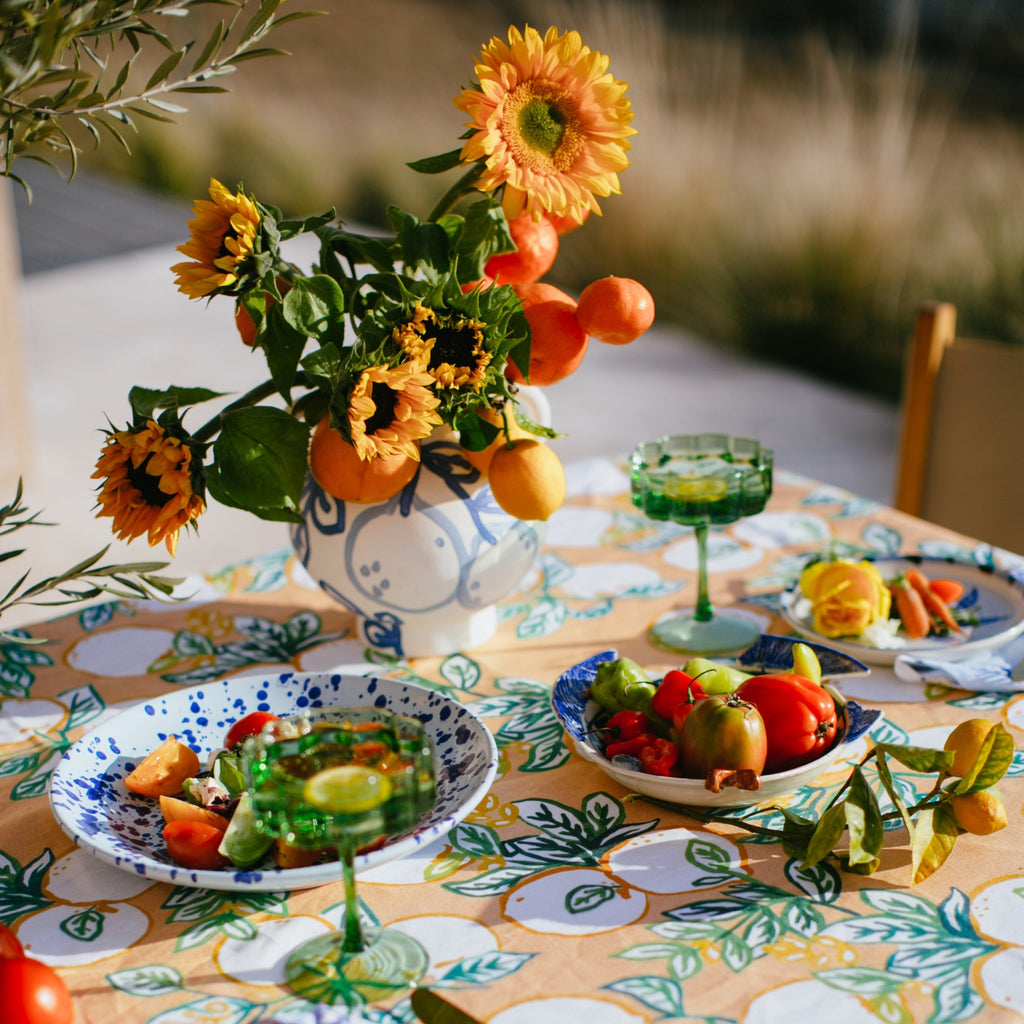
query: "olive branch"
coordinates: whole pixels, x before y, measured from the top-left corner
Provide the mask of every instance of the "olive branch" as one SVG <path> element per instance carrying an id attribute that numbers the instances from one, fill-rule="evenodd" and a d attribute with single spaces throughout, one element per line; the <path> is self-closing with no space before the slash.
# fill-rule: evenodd
<path id="1" fill-rule="evenodd" d="M 104 594 L 127 599 L 167 599 L 182 580 L 153 574 L 167 566 L 167 562 L 143 562 L 113 565 L 97 565 L 109 546 L 57 575 L 29 584 L 29 570 L 22 574 L 0 599 L 0 617 L 7 610 L 18 605 L 54 606 L 82 602 Z M 26 527 L 51 525 L 40 520 L 40 511 L 33 512 L 22 503 L 23 489 L 19 479 L 13 503 L 0 507 L 0 538 Z M 0 640 L 19 643 L 42 642 L 29 640 L 24 635 L 6 632 L 0 626 Z M 25 553 L 25 548 L 0 552 L 0 564 Z M 42 600 L 45 595 L 50 595 L 50 599 Z"/>
<path id="2" fill-rule="evenodd" d="M 912 885 L 933 874 L 949 857 L 961 831 L 952 805 L 953 799 L 990 789 L 1004 776 L 1014 760 L 1013 736 L 1000 724 L 995 724 L 982 741 L 973 765 L 962 777 L 951 776 L 954 752 L 908 745 L 880 743 L 862 757 L 816 820 L 775 805 L 757 807 L 742 815 L 717 813 L 700 807 L 682 806 L 644 796 L 638 798 L 682 812 L 702 822 L 732 825 L 754 834 L 779 841 L 787 855 L 809 868 L 832 856 L 850 873 L 872 875 L 880 867 L 886 822 L 900 819 L 910 836 Z M 892 758 L 913 772 L 936 775 L 930 790 L 909 805 L 897 788 L 888 762 Z M 894 809 L 883 812 L 863 769 L 874 760 L 877 776 Z M 771 811 L 779 812 L 785 820 L 781 829 L 755 823 L 748 818 Z"/>
<path id="3" fill-rule="evenodd" d="M 75 177 L 81 148 L 70 132 L 77 126 L 91 136 L 95 149 L 105 133 L 130 152 L 124 129 L 138 130 L 132 115 L 168 123 L 188 109 L 165 98 L 168 94 L 227 92 L 216 80 L 233 73 L 241 62 L 285 52 L 261 43 L 276 26 L 320 12 L 297 11 L 277 17 L 281 0 L 258 0 L 253 13 L 251 0 L 90 0 L 69 4 L 56 0 L 0 0 L 0 174 L 17 181 L 31 197 L 30 187 L 11 167 L 18 157 L 32 158 L 57 169 L 54 162 L 36 151 L 47 150 L 67 156 L 70 178 Z M 201 48 L 194 39 L 177 46 L 158 24 L 159 19 L 188 19 L 202 6 L 233 7 L 231 16 L 214 24 Z M 168 53 L 139 86 L 132 73 L 139 58 L 157 47 Z M 130 52 L 126 60 L 113 70 L 116 52 Z M 190 65 L 182 63 L 199 48 Z"/>

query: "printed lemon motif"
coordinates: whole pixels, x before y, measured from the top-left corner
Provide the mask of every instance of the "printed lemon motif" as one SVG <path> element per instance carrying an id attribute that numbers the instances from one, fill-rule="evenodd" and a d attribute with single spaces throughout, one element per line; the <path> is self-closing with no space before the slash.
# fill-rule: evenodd
<path id="1" fill-rule="evenodd" d="M 696 477 L 683 478 L 673 477 L 668 482 L 665 489 L 666 496 L 679 500 L 693 502 L 697 501 L 706 502 L 720 500 L 726 496 L 728 488 L 727 481 L 711 477 L 704 478 Z"/>
<path id="2" fill-rule="evenodd" d="M 386 776 L 365 766 L 350 764 L 327 768 L 310 777 L 305 784 L 302 796 L 306 802 L 316 808 L 330 813 L 351 814 L 365 813 L 385 803 L 391 795 L 391 783 Z"/>

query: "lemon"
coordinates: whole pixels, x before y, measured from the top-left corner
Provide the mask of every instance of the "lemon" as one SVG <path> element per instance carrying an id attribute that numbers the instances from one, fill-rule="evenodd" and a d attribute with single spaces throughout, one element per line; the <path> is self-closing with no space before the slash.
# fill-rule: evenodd
<path id="1" fill-rule="evenodd" d="M 349 764 L 327 768 L 311 776 L 304 785 L 303 797 L 306 802 L 316 808 L 330 813 L 353 814 L 365 813 L 385 803 L 391 795 L 391 784 L 388 777 L 379 772 L 362 765 Z"/>
<path id="2" fill-rule="evenodd" d="M 953 763 L 949 771 L 951 775 L 961 777 L 967 775 L 974 766 L 983 743 L 995 724 L 991 721 L 979 718 L 972 718 L 961 723 L 950 733 L 945 742 L 943 749 L 954 753 Z"/>
<path id="3" fill-rule="evenodd" d="M 720 500 L 727 495 L 728 487 L 727 481 L 711 477 L 672 477 L 668 482 L 665 489 L 666 496 L 678 500 L 690 502 L 708 502 Z"/>
<path id="4" fill-rule="evenodd" d="M 493 498 L 506 513 L 519 520 L 547 520 L 563 503 L 566 492 L 566 478 L 560 459 L 550 446 L 536 439 L 528 438 L 515 441 L 510 445 L 498 447 L 490 462 L 489 479 Z"/>
<path id="5" fill-rule="evenodd" d="M 1001 796 L 994 790 L 982 790 L 971 793 L 953 796 L 950 801 L 954 816 L 959 827 L 970 833 L 978 835 L 989 835 L 1005 827 L 1008 823 L 1007 813 Z"/>

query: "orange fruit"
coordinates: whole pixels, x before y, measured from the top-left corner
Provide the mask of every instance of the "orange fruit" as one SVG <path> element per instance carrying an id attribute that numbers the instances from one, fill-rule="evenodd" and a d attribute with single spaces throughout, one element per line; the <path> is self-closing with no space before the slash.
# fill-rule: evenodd
<path id="1" fill-rule="evenodd" d="M 352 445 L 336 430 L 331 427 L 329 416 L 325 416 L 315 428 L 310 447 L 309 461 L 311 473 L 323 490 L 342 501 L 368 504 L 384 501 L 394 496 L 414 477 L 420 462 L 403 453 L 366 460 L 361 459 Z"/>
<path id="2" fill-rule="evenodd" d="M 566 479 L 560 459 L 550 446 L 540 440 L 529 438 L 515 441 L 510 445 L 500 447 L 494 454 L 490 462 L 489 481 L 494 499 L 506 513 L 520 520 L 545 520 L 562 505 L 566 491 Z"/>
<path id="3" fill-rule="evenodd" d="M 655 315 L 654 301 L 648 290 L 641 284 L 633 279 L 610 276 L 593 281 L 581 293 L 577 305 L 576 316 L 583 330 L 589 335 L 609 344 L 626 344 L 635 340 L 652 325 Z"/>
<path id="4" fill-rule="evenodd" d="M 250 315 L 241 302 L 237 302 L 234 316 L 236 327 L 243 343 L 249 346 L 253 346 L 256 336 L 256 327 L 252 320 Z"/>
<path id="5" fill-rule="evenodd" d="M 558 235 L 564 235 L 578 228 L 586 221 L 592 211 L 588 208 L 583 211 L 582 218 L 578 220 L 571 216 L 564 214 L 548 214 L 548 218 L 554 227 Z"/>
<path id="6" fill-rule="evenodd" d="M 490 445 L 479 451 L 471 451 L 463 448 L 463 457 L 484 476 L 488 473 L 491 461 L 496 451 L 507 443 L 507 438 L 503 430 Z M 492 425 L 500 428 L 503 424 L 502 412 L 498 409 L 486 408 L 476 411 L 479 416 Z M 509 436 L 512 441 L 533 436 L 520 427 L 510 409 L 508 420 L 508 430 Z"/>
<path id="7" fill-rule="evenodd" d="M 509 230 L 517 251 L 492 256 L 485 264 L 485 275 L 501 284 L 523 284 L 537 281 L 551 268 L 558 254 L 559 242 L 558 234 L 553 224 L 545 217 L 535 220 L 529 215 L 521 215 L 509 222 Z"/>
<path id="8" fill-rule="evenodd" d="M 586 352 L 588 339 L 576 316 L 576 304 L 570 296 L 552 285 L 537 282 L 514 287 L 531 329 L 531 351 L 528 383 L 543 386 L 552 384 L 568 376 L 578 368 Z M 506 368 L 506 376 L 515 383 L 525 383 L 524 379 L 517 366 L 510 359 Z"/>

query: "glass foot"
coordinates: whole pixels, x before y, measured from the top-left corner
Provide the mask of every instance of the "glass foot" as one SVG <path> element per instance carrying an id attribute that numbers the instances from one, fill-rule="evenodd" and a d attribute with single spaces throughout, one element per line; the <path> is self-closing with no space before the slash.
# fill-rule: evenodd
<path id="1" fill-rule="evenodd" d="M 338 931 L 310 940 L 299 947 L 289 956 L 286 966 L 286 978 L 294 991 L 307 1000 L 331 1004 L 360 1005 L 388 998 L 405 992 L 426 973 L 429 961 L 426 952 L 416 940 L 399 931 L 375 928 L 364 928 L 366 947 L 358 953 L 343 953 L 344 931 Z"/>
<path id="2" fill-rule="evenodd" d="M 650 630 L 650 639 L 658 646 L 674 652 L 702 655 L 717 655 L 739 652 L 753 645 L 762 636 L 759 626 L 749 619 L 716 611 L 710 621 L 699 621 L 693 617 L 684 615 L 667 618 L 655 623 Z"/>

